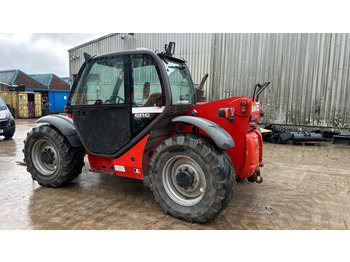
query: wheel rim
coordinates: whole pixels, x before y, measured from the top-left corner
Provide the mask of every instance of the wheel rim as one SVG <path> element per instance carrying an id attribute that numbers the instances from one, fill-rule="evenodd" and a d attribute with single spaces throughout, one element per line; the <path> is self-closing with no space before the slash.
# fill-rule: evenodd
<path id="1" fill-rule="evenodd" d="M 167 161 L 163 169 L 162 176 L 163 185 L 166 192 L 171 199 L 177 203 L 181 205 L 188 206 L 192 206 L 198 203 L 204 196 L 206 188 L 206 182 L 204 174 L 202 168 L 192 159 L 186 156 L 174 156 Z"/>
<path id="2" fill-rule="evenodd" d="M 58 154 L 57 153 L 56 149 L 49 141 L 45 140 L 39 140 L 34 143 L 32 151 L 32 158 L 34 166 L 41 174 L 48 176 L 52 175 L 56 170 L 58 166 L 59 162 Z"/>

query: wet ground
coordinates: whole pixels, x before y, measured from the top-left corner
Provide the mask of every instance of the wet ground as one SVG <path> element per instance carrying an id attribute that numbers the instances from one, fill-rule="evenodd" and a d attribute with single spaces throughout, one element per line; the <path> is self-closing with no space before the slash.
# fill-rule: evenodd
<path id="1" fill-rule="evenodd" d="M 317 146 L 264 144 L 264 168 L 262 168 L 263 183 L 259 184 L 242 181 L 237 184 L 234 196 L 227 208 L 213 220 L 205 224 L 192 224 L 164 214 L 154 199 L 152 192 L 137 180 L 99 174 L 89 172 L 87 161 L 82 174 L 66 187 L 54 189 L 42 187 L 32 180 L 25 166 L 15 163 L 23 160 L 23 141 L 32 127 L 36 126 L 35 119 L 28 120 L 16 119 L 16 133 L 12 139 L 0 138 L 0 229 L 350 229 L 350 147 L 323 143 Z"/>

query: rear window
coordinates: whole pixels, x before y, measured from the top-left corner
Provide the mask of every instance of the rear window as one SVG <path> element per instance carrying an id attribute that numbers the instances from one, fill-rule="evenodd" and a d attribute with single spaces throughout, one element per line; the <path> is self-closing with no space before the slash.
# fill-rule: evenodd
<path id="1" fill-rule="evenodd" d="M 194 88 L 192 80 L 190 73 L 188 69 L 184 64 L 178 63 L 171 61 L 165 61 L 165 65 L 169 79 L 171 89 L 172 97 L 172 105 L 177 105 L 192 104 L 194 100 Z"/>

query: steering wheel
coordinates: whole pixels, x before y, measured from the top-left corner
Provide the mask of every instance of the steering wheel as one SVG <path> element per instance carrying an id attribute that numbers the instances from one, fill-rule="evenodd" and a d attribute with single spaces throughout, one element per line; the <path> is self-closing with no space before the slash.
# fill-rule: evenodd
<path id="1" fill-rule="evenodd" d="M 120 102 L 124 103 L 124 99 L 121 97 L 117 95 L 118 96 L 115 96 L 112 98 L 105 100 L 105 103 L 108 104 L 119 104 Z M 114 99 L 114 103 L 113 101 Z"/>

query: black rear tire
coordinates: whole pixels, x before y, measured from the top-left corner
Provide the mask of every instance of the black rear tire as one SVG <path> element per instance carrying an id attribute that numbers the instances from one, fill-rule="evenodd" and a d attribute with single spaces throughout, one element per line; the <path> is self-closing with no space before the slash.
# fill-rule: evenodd
<path id="1" fill-rule="evenodd" d="M 154 194 L 156 200 L 165 212 L 175 217 L 184 219 L 191 222 L 205 222 L 211 219 L 225 208 L 228 204 L 232 196 L 234 188 L 234 168 L 226 152 L 219 150 L 213 143 L 209 142 L 206 138 L 192 134 L 179 134 L 165 140 L 158 146 L 153 155 L 150 162 L 150 187 Z"/>
<path id="2" fill-rule="evenodd" d="M 32 179 L 37 181 L 41 185 L 49 187 L 59 187 L 64 185 L 76 178 L 81 172 L 84 165 L 84 158 L 85 152 L 82 147 L 72 147 L 66 137 L 58 130 L 51 125 L 44 125 L 34 128 L 27 134 L 27 138 L 24 142 L 24 161 L 27 166 L 27 171 L 31 173 Z"/>

